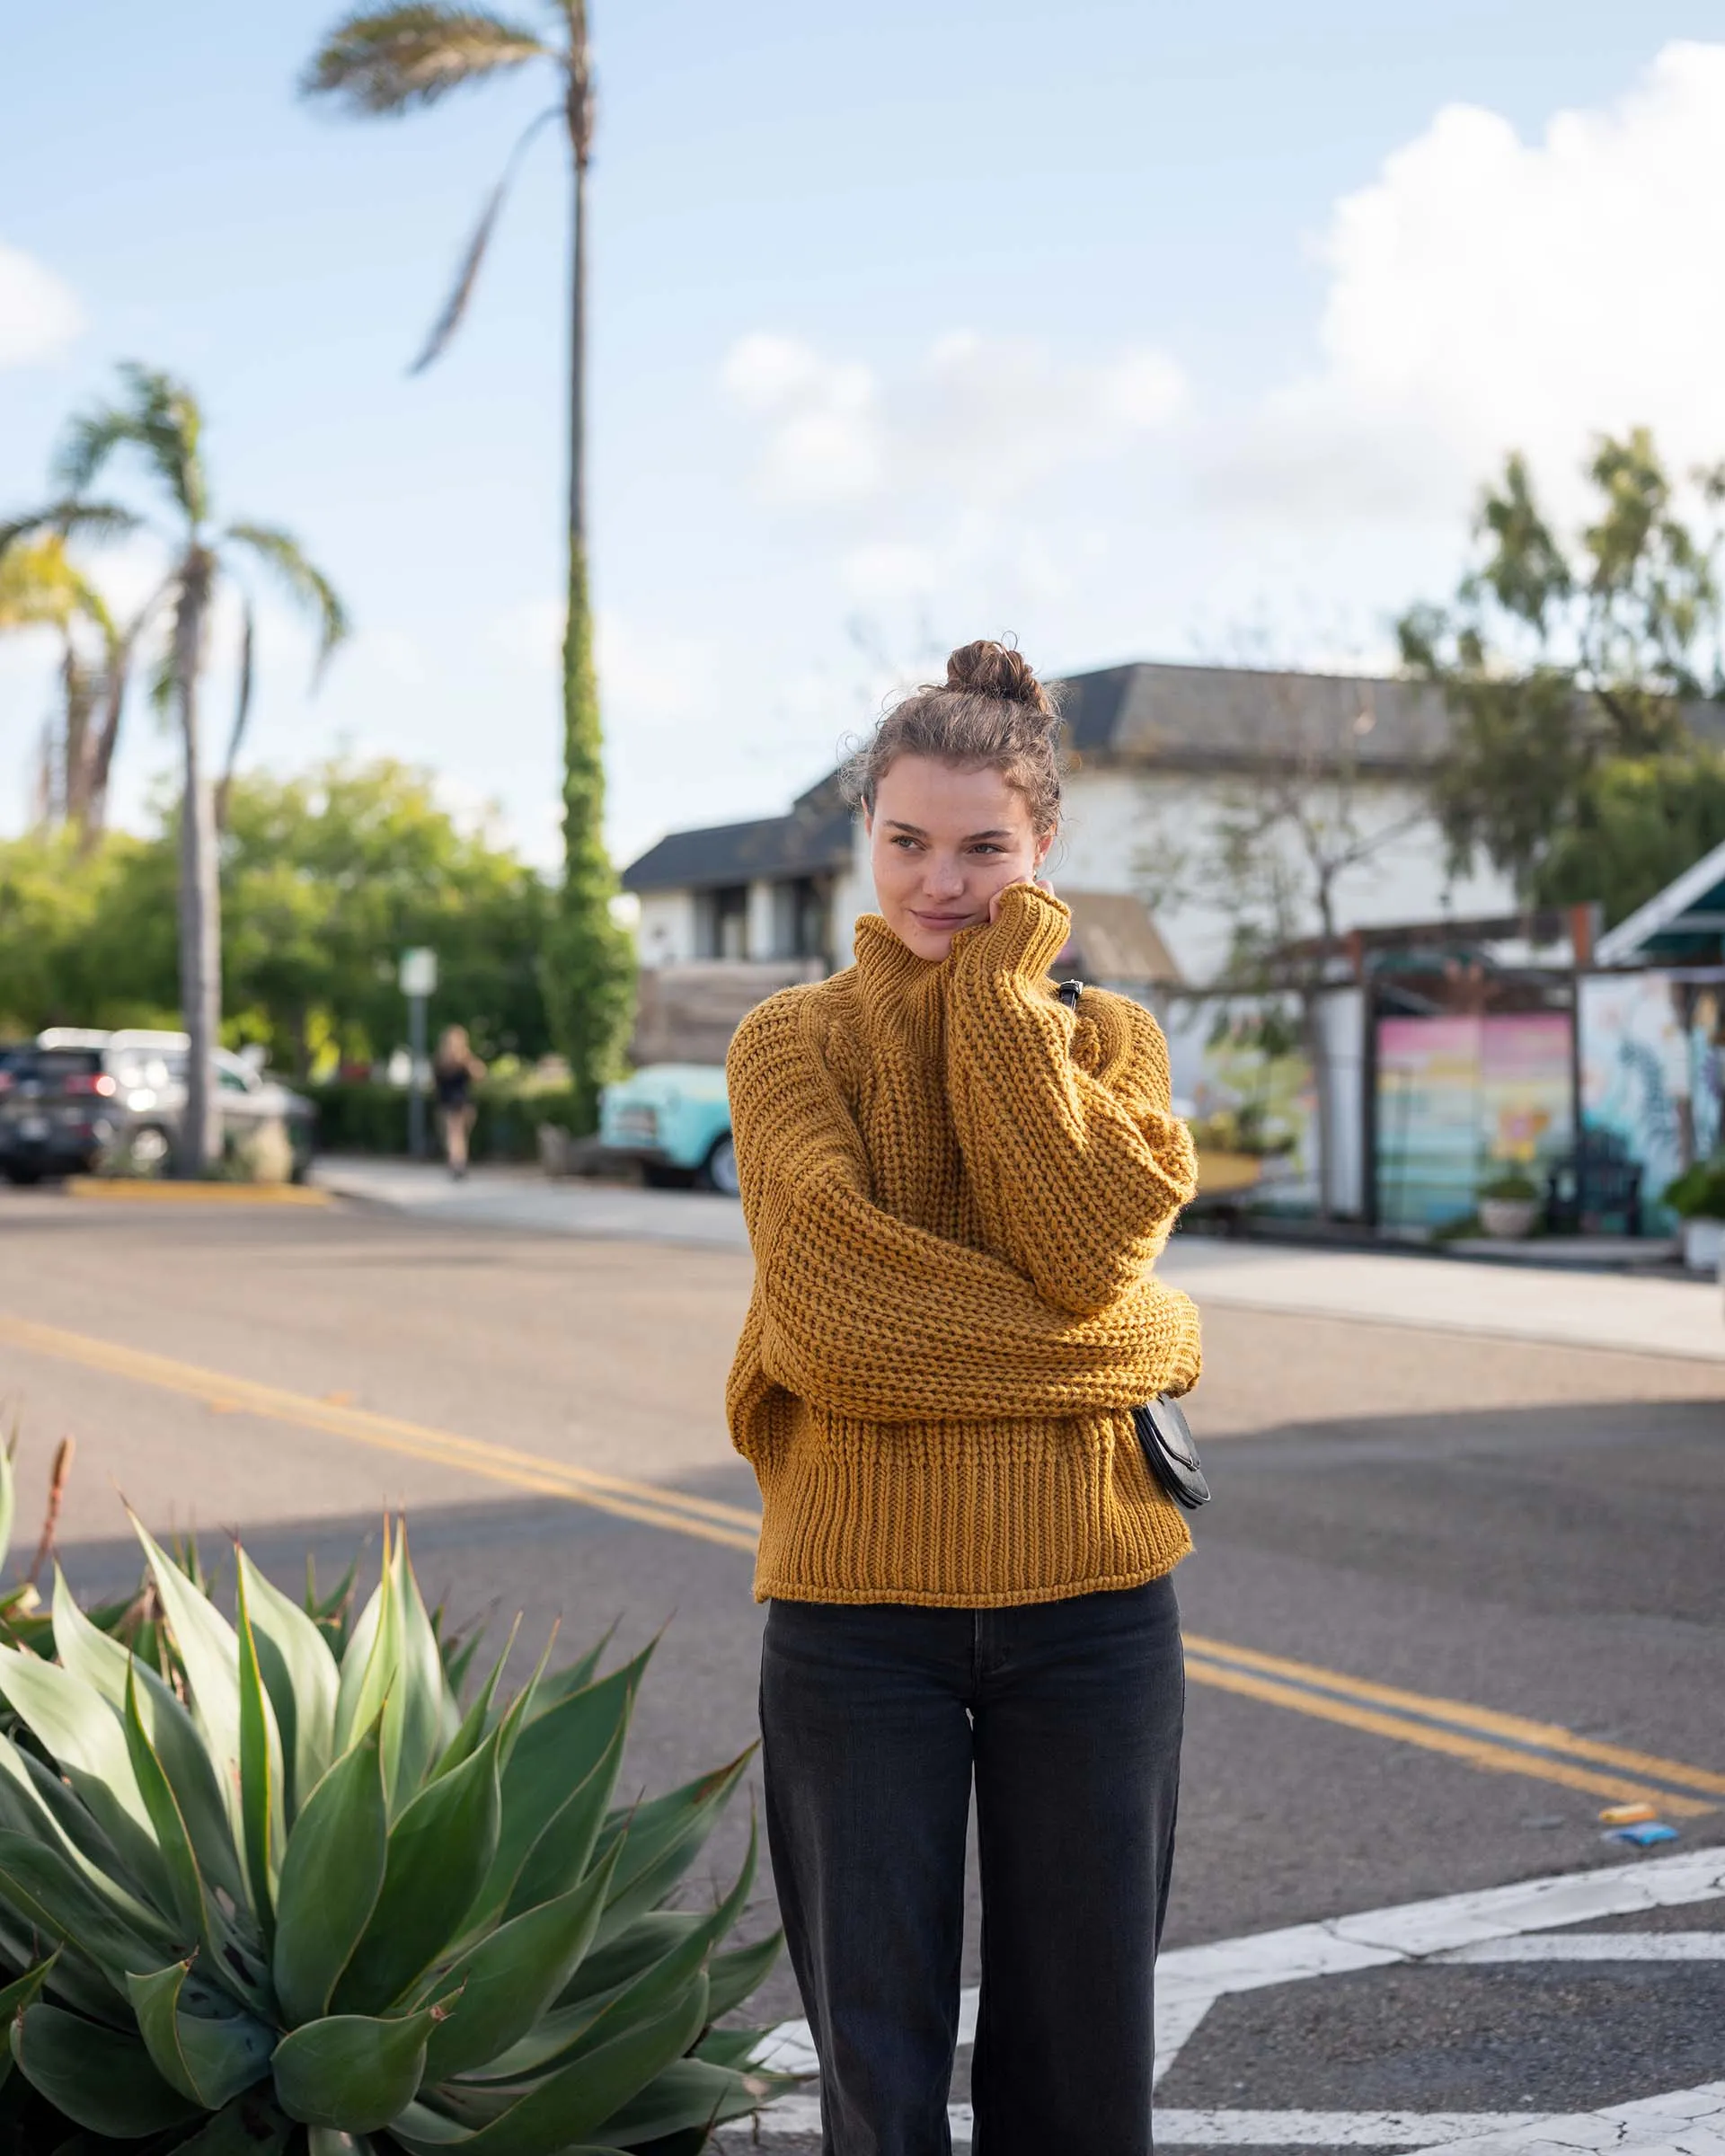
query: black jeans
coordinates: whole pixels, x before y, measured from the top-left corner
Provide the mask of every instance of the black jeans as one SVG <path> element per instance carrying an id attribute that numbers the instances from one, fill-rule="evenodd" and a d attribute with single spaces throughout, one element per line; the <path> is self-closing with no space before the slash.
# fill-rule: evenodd
<path id="1" fill-rule="evenodd" d="M 789 1949 L 821 2061 L 824 2148 L 828 2156 L 945 2156 L 951 2146 L 946 2109 L 957 2035 L 967 1818 L 974 1774 L 983 1904 L 981 2005 L 972 2072 L 976 2156 L 1149 2156 L 1154 2051 L 1153 1966 L 1171 1879 L 1183 1707 L 1180 1616 L 1171 1579 L 1133 1589 L 995 1611 L 774 1602 L 765 1625 L 761 1694 L 767 1829 Z"/>

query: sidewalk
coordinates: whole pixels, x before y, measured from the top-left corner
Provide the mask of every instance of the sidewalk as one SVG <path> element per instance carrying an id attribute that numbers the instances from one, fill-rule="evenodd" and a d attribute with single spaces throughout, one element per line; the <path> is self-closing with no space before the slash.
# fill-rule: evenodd
<path id="1" fill-rule="evenodd" d="M 1206 1303 L 1412 1326 L 1430 1330 L 1725 1362 L 1725 1297 L 1711 1283 L 1579 1272 L 1559 1265 L 1475 1265 L 1447 1259 L 1237 1243 L 1196 1236 L 1176 1238 L 1161 1264 L 1162 1275 Z M 550 1181 L 535 1168 L 481 1168 L 460 1184 L 429 1163 L 328 1155 L 317 1163 L 316 1182 L 340 1196 L 457 1225 L 746 1250 L 742 1215 L 734 1202 L 708 1193 L 653 1190 L 575 1180 Z"/>

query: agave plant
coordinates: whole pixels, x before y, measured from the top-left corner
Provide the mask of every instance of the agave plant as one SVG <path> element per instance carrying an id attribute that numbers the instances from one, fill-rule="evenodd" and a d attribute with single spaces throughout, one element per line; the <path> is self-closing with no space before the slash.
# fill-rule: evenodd
<path id="1" fill-rule="evenodd" d="M 721 1951 L 753 1883 L 755 1846 L 731 1891 L 705 1911 L 666 1907 L 741 1777 L 746 1757 L 668 1795 L 623 1809 L 612 1803 L 629 1718 L 650 1649 L 604 1677 L 598 1650 L 553 1675 L 545 1665 L 505 1704 L 500 1659 L 461 1712 L 401 1531 L 385 1526 L 382 1580 L 337 1654 L 327 1632 L 238 1551 L 234 1623 L 134 1520 L 174 1649 L 176 1682 L 91 1621 L 54 1571 L 53 1658 L 0 1643 L 0 1689 L 20 1720 L 19 1739 L 0 1736 L 0 1952 L 17 1973 L 0 1994 L 16 2072 L 69 2121 L 97 2134 L 222 2156 L 230 2151 L 526 2156 L 652 2148 L 657 2156 L 698 2151 L 715 2125 L 755 2108 L 772 2084 L 748 2066 L 763 2032 L 712 2026 L 755 1991 L 775 1958 L 779 1940 Z"/>

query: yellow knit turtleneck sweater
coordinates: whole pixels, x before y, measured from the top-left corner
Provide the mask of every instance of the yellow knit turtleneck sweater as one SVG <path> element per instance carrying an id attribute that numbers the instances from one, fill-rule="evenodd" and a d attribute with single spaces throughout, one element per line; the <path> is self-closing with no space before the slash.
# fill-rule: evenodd
<path id="1" fill-rule="evenodd" d="M 751 1012 L 735 1037 L 727 1068 L 742 1197 L 757 1273 L 727 1392 L 731 1437 L 756 1471 L 765 1501 L 756 1598 L 982 1607 L 1033 1603 L 1137 1585 L 1171 1570 L 1190 1546 L 1183 1520 L 1145 1465 L 1129 1410 L 1162 1391 L 1188 1391 L 1199 1374 L 1199 1320 L 1190 1301 L 1149 1271 L 1196 1181 L 1191 1139 L 1171 1109 L 1166 1046 L 1153 1018 L 1127 998 L 1087 989 L 1075 1014 L 1056 999 L 1047 970 L 1069 933 L 1067 908 L 1031 887 L 1012 888 L 994 924 L 960 932 L 942 962 L 922 961 L 874 915 L 858 922 L 855 965 L 825 981 L 780 993 Z"/>

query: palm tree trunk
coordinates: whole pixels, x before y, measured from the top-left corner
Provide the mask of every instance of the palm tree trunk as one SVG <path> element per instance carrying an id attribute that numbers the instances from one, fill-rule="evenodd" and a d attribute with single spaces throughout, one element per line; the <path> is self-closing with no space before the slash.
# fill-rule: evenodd
<path id="1" fill-rule="evenodd" d="M 172 666 L 182 733 L 183 783 L 181 810 L 180 964 L 182 1022 L 189 1038 L 186 1100 L 176 1166 L 181 1176 L 196 1177 L 208 1172 L 220 1153 L 219 1103 L 214 1063 L 221 1017 L 219 877 L 213 794 L 199 755 L 198 695 L 213 565 L 207 552 L 194 545 L 188 552 L 177 600 Z"/>
<path id="2" fill-rule="evenodd" d="M 555 925 L 541 976 L 554 1034 L 570 1064 L 581 1127 L 590 1129 L 597 1121 L 598 1089 L 616 1066 L 633 1015 L 633 949 L 609 913 L 617 883 L 603 841 L 604 780 L 602 729 L 594 657 L 587 548 L 585 484 L 585 414 L 587 221 L 586 180 L 592 118 L 584 8 L 574 11 L 567 110 L 572 163 L 568 533 L 568 608 L 563 659 L 564 717 L 564 873 Z"/>

